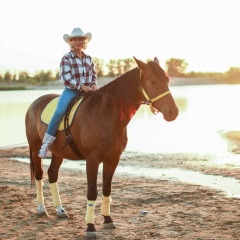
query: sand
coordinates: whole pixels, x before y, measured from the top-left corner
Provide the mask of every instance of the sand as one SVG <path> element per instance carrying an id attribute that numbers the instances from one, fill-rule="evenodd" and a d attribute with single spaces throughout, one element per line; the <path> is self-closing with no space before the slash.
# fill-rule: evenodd
<path id="1" fill-rule="evenodd" d="M 240 239 L 240 214 L 239 199 L 226 196 L 223 192 L 206 187 L 171 180 L 136 177 L 125 175 L 115 175 L 113 180 L 111 214 L 117 228 L 112 230 L 103 229 L 103 218 L 100 214 L 100 204 L 102 183 L 100 174 L 97 182 L 99 195 L 95 213 L 95 225 L 98 232 L 98 239 L 128 239 L 132 240 L 143 239 L 225 239 Z M 58 240 L 67 239 L 85 239 L 86 224 L 84 220 L 86 208 L 86 173 L 78 170 L 60 168 L 58 183 L 63 204 L 69 215 L 69 219 L 57 219 L 51 200 L 47 177 L 47 166 L 44 167 L 44 189 L 45 203 L 49 217 L 38 217 L 37 212 L 36 196 L 35 189 L 30 187 L 30 177 L 29 164 L 11 159 L 14 157 L 28 157 L 28 147 L 17 147 L 9 149 L 0 149 L 0 208 L 1 212 L 0 219 L 0 239 L 44 240 L 54 239 Z M 162 154 L 161 158 L 156 154 L 124 153 L 121 158 L 120 165 L 166 168 L 179 167 L 177 168 L 192 170 L 207 174 L 218 175 L 240 179 L 240 168 L 230 164 L 222 166 L 208 164 L 208 156 L 199 156 L 195 154 L 180 153 L 176 154 Z M 240 154 L 240 136 L 238 131 L 223 134 L 224 139 L 228 142 L 230 151 L 236 154 Z M 139 214 L 143 209 L 148 213 L 144 217 Z"/>

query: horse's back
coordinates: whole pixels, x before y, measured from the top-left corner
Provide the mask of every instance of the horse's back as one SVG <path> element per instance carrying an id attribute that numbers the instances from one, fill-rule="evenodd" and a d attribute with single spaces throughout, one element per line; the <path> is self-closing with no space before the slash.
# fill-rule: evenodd
<path id="1" fill-rule="evenodd" d="M 34 101 L 32 103 L 29 107 L 26 114 L 26 127 L 27 125 L 28 124 L 34 124 L 39 118 L 39 117 L 43 110 L 50 101 L 55 98 L 59 96 L 58 94 L 46 94 L 48 95 L 44 95 L 38 98 Z"/>
<path id="2" fill-rule="evenodd" d="M 41 143 L 41 138 L 40 140 L 39 135 L 43 135 L 38 133 L 41 131 L 46 131 L 46 129 L 41 129 L 40 125 L 41 126 L 45 126 L 43 125 L 45 124 L 41 123 L 40 117 L 43 110 L 50 101 L 55 98 L 59 96 L 59 94 L 47 94 L 40 97 L 33 101 L 31 105 L 29 107 L 26 113 L 25 120 L 26 129 L 26 133 L 29 144 L 32 143 L 36 143 L 36 141 L 40 141 Z"/>

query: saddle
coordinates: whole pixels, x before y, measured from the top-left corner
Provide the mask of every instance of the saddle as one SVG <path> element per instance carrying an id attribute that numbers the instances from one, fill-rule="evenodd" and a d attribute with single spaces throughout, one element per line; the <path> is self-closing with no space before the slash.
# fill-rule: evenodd
<path id="1" fill-rule="evenodd" d="M 78 94 L 80 95 L 75 96 L 68 105 L 64 118 L 62 119 L 58 128 L 58 130 L 62 131 L 63 129 L 65 132 L 66 138 L 66 142 L 62 149 L 63 149 L 69 144 L 72 150 L 80 159 L 84 159 L 85 158 L 81 152 L 80 152 L 71 135 L 70 128 L 72 123 L 74 119 L 75 114 L 82 101 L 83 97 L 82 94 Z M 51 101 L 50 101 L 44 109 L 41 115 L 41 121 L 48 125 L 49 124 L 54 113 L 56 109 L 59 98 L 58 96 Z"/>
<path id="2" fill-rule="evenodd" d="M 48 125 L 50 122 L 56 109 L 58 103 L 59 97 L 57 97 L 50 101 L 44 109 L 41 115 L 41 121 L 46 124 Z M 70 102 L 70 104 L 69 104 L 66 112 L 68 112 L 68 118 L 69 124 L 67 125 L 71 126 L 72 123 L 76 112 L 82 100 L 82 98 L 77 97 L 79 98 L 74 100 L 74 104 Z M 65 130 L 64 119 L 66 118 L 63 118 L 60 123 L 58 129 L 60 131 L 61 131 Z M 71 103 L 71 107 L 70 109 L 70 105 Z"/>

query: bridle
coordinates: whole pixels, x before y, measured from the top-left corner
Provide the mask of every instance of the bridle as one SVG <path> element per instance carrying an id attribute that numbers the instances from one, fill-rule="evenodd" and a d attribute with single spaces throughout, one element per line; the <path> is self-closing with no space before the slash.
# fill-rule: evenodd
<path id="1" fill-rule="evenodd" d="M 147 94 L 143 87 L 141 83 L 142 83 L 142 69 L 138 69 L 140 70 L 140 83 L 139 87 L 140 93 L 141 91 L 146 99 L 146 101 L 136 102 L 135 103 L 141 104 L 145 104 L 150 106 L 150 109 L 153 114 L 157 114 L 159 111 L 152 106 L 152 103 L 169 94 L 171 94 L 171 92 L 169 91 L 167 91 L 161 94 L 156 97 L 151 99 Z M 107 97 L 114 99 L 116 98 L 112 96 L 105 93 L 103 93 L 99 91 L 94 91 L 95 94 L 100 94 Z"/>
<path id="2" fill-rule="evenodd" d="M 140 90 L 143 94 L 147 101 L 141 102 L 144 104 L 146 104 L 150 106 L 150 111 L 151 109 L 152 113 L 157 114 L 159 111 L 155 109 L 152 105 L 152 103 L 169 94 L 171 94 L 171 92 L 169 91 L 167 91 L 161 94 L 156 97 L 151 99 L 151 97 L 150 99 L 143 87 L 141 83 L 142 83 L 142 69 L 140 69 Z"/>

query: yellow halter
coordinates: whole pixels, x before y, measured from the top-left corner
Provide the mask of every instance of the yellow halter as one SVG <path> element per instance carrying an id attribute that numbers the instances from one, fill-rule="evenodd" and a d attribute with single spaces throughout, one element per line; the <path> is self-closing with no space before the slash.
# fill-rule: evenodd
<path id="1" fill-rule="evenodd" d="M 157 114 L 159 111 L 155 109 L 152 105 L 152 103 L 165 96 L 169 94 L 171 94 L 171 92 L 169 91 L 167 91 L 154 98 L 150 99 L 146 92 L 142 86 L 141 84 L 140 86 L 140 90 L 143 94 L 147 101 L 145 103 L 149 105 L 150 107 L 150 111 L 151 109 L 152 113 Z M 140 80 L 141 82 L 142 69 L 140 69 Z"/>

